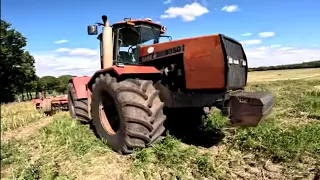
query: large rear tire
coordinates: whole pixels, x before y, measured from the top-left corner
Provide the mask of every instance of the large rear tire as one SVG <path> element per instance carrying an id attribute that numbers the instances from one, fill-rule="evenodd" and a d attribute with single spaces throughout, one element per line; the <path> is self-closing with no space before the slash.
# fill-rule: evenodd
<path id="1" fill-rule="evenodd" d="M 88 123 L 90 120 L 88 110 L 88 104 L 87 99 L 79 99 L 79 101 L 76 97 L 75 90 L 73 83 L 69 83 L 68 86 L 68 107 L 71 117 L 78 120 L 82 123 Z"/>
<path id="2" fill-rule="evenodd" d="M 143 148 L 148 147 L 159 141 L 165 129 L 163 124 L 167 117 L 163 113 L 164 104 L 159 97 L 159 91 L 154 88 L 152 81 L 133 79 L 127 79 L 119 82 L 108 74 L 104 75 L 101 75 L 95 79 L 95 84 L 93 85 L 91 110 L 92 108 L 92 123 L 97 135 L 101 138 L 107 140 L 107 143 L 112 149 L 120 154 L 131 154 L 135 148 Z"/>

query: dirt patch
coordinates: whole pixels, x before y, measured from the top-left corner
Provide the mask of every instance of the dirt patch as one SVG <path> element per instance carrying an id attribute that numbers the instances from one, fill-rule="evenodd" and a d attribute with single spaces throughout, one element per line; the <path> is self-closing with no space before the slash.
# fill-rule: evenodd
<path id="1" fill-rule="evenodd" d="M 19 128 L 11 131 L 6 132 L 0 137 L 2 138 L 1 141 L 8 142 L 6 141 L 13 140 L 20 140 L 35 134 L 40 130 L 40 128 L 48 125 L 53 122 L 53 117 L 47 117 L 42 119 L 41 119 L 38 121 Z"/>

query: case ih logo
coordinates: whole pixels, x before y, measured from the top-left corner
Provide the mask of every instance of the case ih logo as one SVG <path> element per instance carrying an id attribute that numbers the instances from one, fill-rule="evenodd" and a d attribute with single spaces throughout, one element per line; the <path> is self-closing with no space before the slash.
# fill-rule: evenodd
<path id="1" fill-rule="evenodd" d="M 170 56 L 182 53 L 184 53 L 184 45 L 180 45 L 180 46 L 175 47 L 162 51 L 150 54 L 146 56 L 141 57 L 140 60 L 140 61 L 144 62 L 156 59 Z"/>

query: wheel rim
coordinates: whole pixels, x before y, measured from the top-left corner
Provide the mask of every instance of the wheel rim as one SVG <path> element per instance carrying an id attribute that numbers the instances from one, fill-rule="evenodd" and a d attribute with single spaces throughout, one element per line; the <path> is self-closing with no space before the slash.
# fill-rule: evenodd
<path id="1" fill-rule="evenodd" d="M 100 121 L 103 127 L 107 132 L 107 133 L 111 135 L 115 135 L 119 129 L 119 119 L 115 105 L 112 100 L 108 98 L 108 100 L 104 100 L 99 103 L 99 115 Z"/>

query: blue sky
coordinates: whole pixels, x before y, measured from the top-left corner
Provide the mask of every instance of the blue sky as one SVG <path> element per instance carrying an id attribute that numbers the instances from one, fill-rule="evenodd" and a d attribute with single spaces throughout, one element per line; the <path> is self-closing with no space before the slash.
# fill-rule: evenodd
<path id="1" fill-rule="evenodd" d="M 94 0 L 88 1 L 65 1 L 59 0 L 53 1 L 19 0 L 2 0 L 2 19 L 10 22 L 14 27 L 28 38 L 28 44 L 27 48 L 36 59 L 37 74 L 41 76 L 47 74 L 55 75 L 68 74 L 89 75 L 99 68 L 98 49 L 98 43 L 95 37 L 87 36 L 86 25 L 101 21 L 101 15 L 107 15 L 112 23 L 122 20 L 126 17 L 137 18 L 149 18 L 160 22 L 168 28 L 167 34 L 176 39 L 188 37 L 220 33 L 230 36 L 242 42 L 245 48 L 249 61 L 249 66 L 274 65 L 301 62 L 311 60 L 320 59 L 320 25 L 319 21 L 320 15 L 320 0 L 303 1 L 299 0 L 244 0 L 240 1 L 230 0 L 171 0 L 101 1 Z"/>

